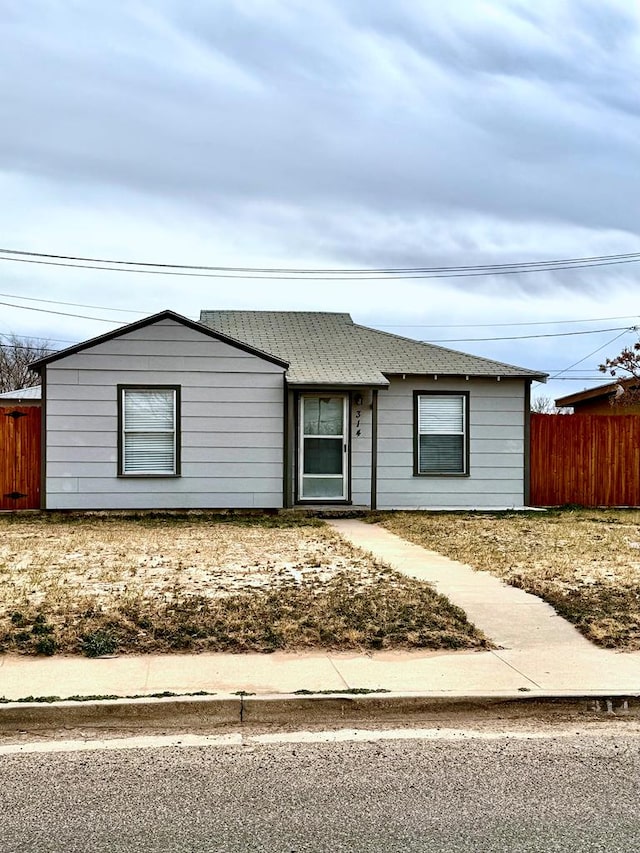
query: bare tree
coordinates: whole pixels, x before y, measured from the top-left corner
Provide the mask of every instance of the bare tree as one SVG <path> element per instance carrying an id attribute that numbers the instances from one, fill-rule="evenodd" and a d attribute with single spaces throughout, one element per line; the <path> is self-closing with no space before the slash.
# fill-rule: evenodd
<path id="1" fill-rule="evenodd" d="M 541 414 L 555 414 L 556 408 L 553 399 L 547 396 L 538 396 L 531 399 L 531 412 Z"/>
<path id="2" fill-rule="evenodd" d="M 618 355 L 611 359 L 607 359 L 603 364 L 599 365 L 599 370 L 603 373 L 607 373 L 618 381 L 614 391 L 611 395 L 610 400 L 611 405 L 620 406 L 635 404 L 640 402 L 640 342 L 636 342 L 631 346 L 626 346 Z"/>
<path id="3" fill-rule="evenodd" d="M 531 399 L 530 409 L 532 413 L 545 414 L 567 414 L 571 411 L 566 407 L 556 407 L 554 400 L 550 397 L 541 395 Z"/>
<path id="4" fill-rule="evenodd" d="M 40 377 L 29 369 L 29 364 L 47 355 L 53 351 L 48 340 L 24 337 L 12 333 L 0 337 L 0 393 L 11 391 L 40 384 Z"/>

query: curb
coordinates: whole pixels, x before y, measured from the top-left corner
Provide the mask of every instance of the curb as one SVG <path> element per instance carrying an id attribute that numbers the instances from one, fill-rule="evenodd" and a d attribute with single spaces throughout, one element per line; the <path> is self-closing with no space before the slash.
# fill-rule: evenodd
<path id="1" fill-rule="evenodd" d="M 280 694 L 256 696 L 185 697 L 102 700 L 83 702 L 66 701 L 47 704 L 13 702 L 0 705 L 0 732 L 44 730 L 85 727 L 109 730 L 128 729 L 143 730 L 157 728 L 194 731 L 233 726 L 310 726 L 385 722 L 412 723 L 434 721 L 440 724 L 451 723 L 452 718 L 472 717 L 477 720 L 534 719 L 558 720 L 570 718 L 593 719 L 613 718 L 640 719 L 640 694 L 601 692 L 587 694 L 556 694 L 527 696 L 508 694 L 454 696 L 402 694 L 368 695 L 306 695 Z"/>
<path id="2" fill-rule="evenodd" d="M 476 719 L 521 719 L 541 717 L 552 718 L 605 715 L 610 716 L 640 716 L 640 696 L 520 696 L 501 696 L 493 695 L 459 696 L 390 694 L 383 696 L 334 696 L 244 697 L 242 722 L 250 724 L 303 724 L 381 722 L 415 723 L 421 721 L 449 722 L 452 718 L 472 716 Z"/>
<path id="3" fill-rule="evenodd" d="M 129 728 L 142 729 L 157 727 L 186 727 L 196 729 L 237 724 L 240 720 L 241 697 L 211 697 L 207 698 L 173 697 L 172 698 L 112 699 L 89 701 L 65 701 L 48 703 L 30 702 L 10 702 L 0 706 L 0 731 L 15 731 L 23 729 L 35 729 L 70 728 L 85 726 L 107 729 Z"/>

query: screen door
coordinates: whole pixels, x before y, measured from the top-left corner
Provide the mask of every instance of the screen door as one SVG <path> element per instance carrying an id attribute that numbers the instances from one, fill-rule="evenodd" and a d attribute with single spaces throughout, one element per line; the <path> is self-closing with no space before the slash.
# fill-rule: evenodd
<path id="1" fill-rule="evenodd" d="M 300 500 L 346 500 L 348 491 L 347 472 L 348 448 L 348 395 L 326 395 L 312 394 L 300 396 L 299 425 L 299 485 L 298 492 Z"/>

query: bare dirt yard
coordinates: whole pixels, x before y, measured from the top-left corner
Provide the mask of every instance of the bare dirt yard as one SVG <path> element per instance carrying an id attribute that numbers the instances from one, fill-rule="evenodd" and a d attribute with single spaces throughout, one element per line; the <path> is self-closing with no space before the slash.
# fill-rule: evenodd
<path id="1" fill-rule="evenodd" d="M 258 651 L 318 647 L 343 648 L 485 648 L 489 642 L 467 622 L 465 614 L 428 586 L 401 576 L 348 544 L 322 522 L 308 518 L 275 516 L 165 515 L 0 515 L 0 650 L 37 654 L 80 653 L 92 656 L 124 652 L 211 651 Z"/>
<path id="2" fill-rule="evenodd" d="M 588 639 L 602 646 L 627 650 L 640 650 L 640 512 L 635 510 L 585 510 L 552 511 L 536 513 L 404 513 L 382 514 L 373 518 L 390 530 L 406 539 L 493 574 L 546 600 L 564 617 L 575 624 Z"/>

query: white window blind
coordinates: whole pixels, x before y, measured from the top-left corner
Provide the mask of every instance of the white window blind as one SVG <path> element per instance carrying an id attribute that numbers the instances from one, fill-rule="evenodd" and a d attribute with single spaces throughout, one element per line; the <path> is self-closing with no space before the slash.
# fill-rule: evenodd
<path id="1" fill-rule="evenodd" d="M 174 389 L 123 389 L 123 474 L 176 474 L 176 395 Z"/>
<path id="2" fill-rule="evenodd" d="M 466 414 L 465 410 L 466 398 L 462 395 L 439 395 L 422 395 L 417 397 L 417 411 L 418 433 L 417 440 L 418 462 L 418 473 L 435 474 L 466 474 L 466 441 L 465 432 Z"/>

